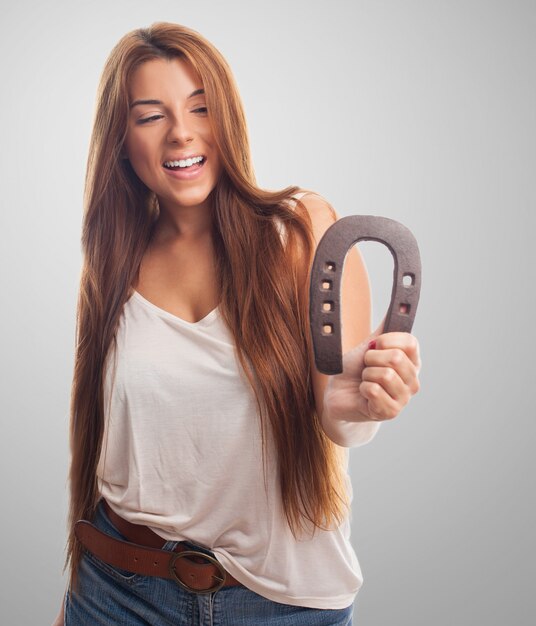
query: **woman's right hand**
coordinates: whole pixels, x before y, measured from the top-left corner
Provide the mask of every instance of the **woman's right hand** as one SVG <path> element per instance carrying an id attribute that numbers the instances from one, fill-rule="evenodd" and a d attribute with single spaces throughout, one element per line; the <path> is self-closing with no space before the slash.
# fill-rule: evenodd
<path id="1" fill-rule="evenodd" d="M 59 613 L 55 620 L 52 624 L 52 626 L 64 626 L 64 611 L 65 595 L 64 598 L 61 604 L 60 612 Z"/>

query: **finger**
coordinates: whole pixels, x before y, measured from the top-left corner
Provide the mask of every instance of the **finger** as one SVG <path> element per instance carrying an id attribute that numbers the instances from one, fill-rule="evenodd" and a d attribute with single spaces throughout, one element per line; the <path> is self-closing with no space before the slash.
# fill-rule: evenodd
<path id="1" fill-rule="evenodd" d="M 364 358 L 365 367 L 363 370 L 362 377 L 368 367 L 375 367 L 393 369 L 413 394 L 418 393 L 420 386 L 418 376 L 418 368 L 410 359 L 406 352 L 398 348 L 391 349 L 370 349 L 365 353 Z M 384 376 L 389 376 L 386 372 Z"/>
<path id="2" fill-rule="evenodd" d="M 418 340 L 414 335 L 406 332 L 390 332 L 379 335 L 376 339 L 376 349 L 381 349 L 381 350 L 398 348 L 404 351 L 417 368 L 419 371 L 421 366 L 420 348 Z"/>
<path id="3" fill-rule="evenodd" d="M 390 397 L 401 406 L 405 406 L 410 400 L 412 393 L 408 386 L 394 369 L 387 367 L 377 367 L 371 366 L 364 369 L 362 375 L 362 380 L 376 383 L 381 386 Z"/>
<path id="4" fill-rule="evenodd" d="M 367 381 L 362 381 L 359 386 L 359 390 L 362 396 L 367 400 L 369 416 L 371 420 L 376 421 L 393 419 L 399 413 L 401 408 L 398 404 L 378 383 Z"/>

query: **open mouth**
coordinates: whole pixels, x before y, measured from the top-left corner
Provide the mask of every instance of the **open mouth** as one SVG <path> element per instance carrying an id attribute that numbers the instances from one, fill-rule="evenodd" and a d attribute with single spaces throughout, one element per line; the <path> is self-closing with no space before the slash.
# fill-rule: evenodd
<path id="1" fill-rule="evenodd" d="M 206 161 L 206 157 L 202 156 L 200 161 L 193 163 L 190 165 L 185 165 L 183 166 L 179 165 L 175 165 L 171 166 L 164 163 L 163 166 L 166 169 L 174 171 L 191 171 L 196 169 L 200 169 Z"/>

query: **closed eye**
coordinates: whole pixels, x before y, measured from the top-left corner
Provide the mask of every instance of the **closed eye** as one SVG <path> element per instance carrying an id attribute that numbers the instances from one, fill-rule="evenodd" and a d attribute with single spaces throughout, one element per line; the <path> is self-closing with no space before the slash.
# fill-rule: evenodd
<path id="1" fill-rule="evenodd" d="M 138 120 L 137 123 L 139 124 L 143 124 L 160 118 L 164 116 L 160 115 L 154 115 L 147 118 L 143 118 Z M 200 112 L 204 114 L 208 113 L 207 112 L 207 107 L 201 107 L 196 109 L 192 112 Z"/>
<path id="2" fill-rule="evenodd" d="M 163 117 L 162 115 L 156 115 L 145 118 L 144 118 L 137 120 L 137 124 L 143 124 L 156 119 Z"/>

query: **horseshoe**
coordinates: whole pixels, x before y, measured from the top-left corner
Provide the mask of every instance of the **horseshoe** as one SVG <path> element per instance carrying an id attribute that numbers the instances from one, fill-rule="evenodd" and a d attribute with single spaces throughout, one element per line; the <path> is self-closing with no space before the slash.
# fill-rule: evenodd
<path id="1" fill-rule="evenodd" d="M 338 374 L 342 372 L 342 350 L 340 297 L 342 272 L 345 258 L 349 250 L 356 242 L 364 240 L 373 240 L 385 244 L 392 253 L 394 260 L 393 285 L 390 304 L 385 319 L 383 332 L 403 331 L 410 332 L 413 324 L 419 299 L 421 283 L 421 266 L 418 245 L 411 231 L 399 222 L 385 217 L 353 215 L 341 218 L 329 227 L 318 244 L 311 270 L 309 313 L 316 368 L 321 372 L 327 374 Z"/>

